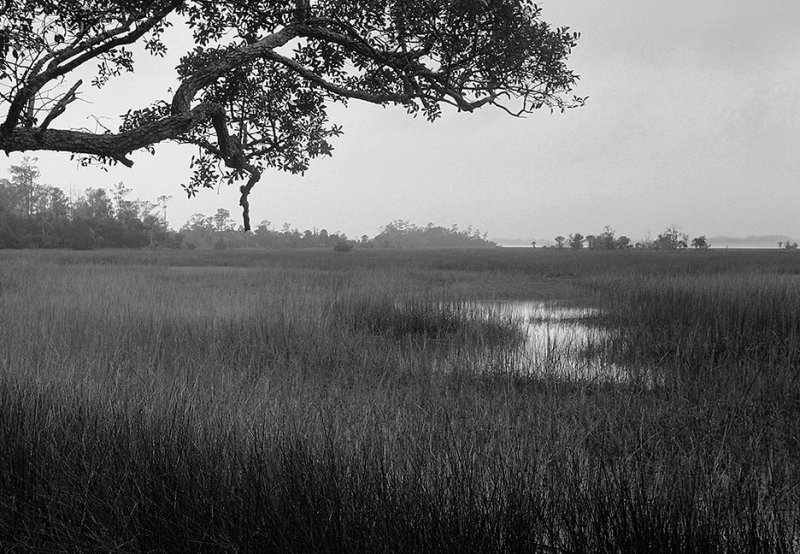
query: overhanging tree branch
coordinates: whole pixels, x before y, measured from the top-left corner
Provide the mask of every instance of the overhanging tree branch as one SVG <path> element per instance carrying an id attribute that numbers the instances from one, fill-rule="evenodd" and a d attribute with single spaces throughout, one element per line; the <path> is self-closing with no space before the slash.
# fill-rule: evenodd
<path id="1" fill-rule="evenodd" d="M 444 104 L 469 112 L 491 103 L 517 117 L 545 106 L 562 108 L 581 104 L 583 99 L 563 100 L 578 78 L 564 64 L 578 37 L 566 29 L 553 29 L 540 20 L 540 8 L 521 0 L 387 0 L 379 5 L 369 0 L 342 2 L 338 0 L 273 0 L 267 10 L 242 0 L 156 0 L 145 2 L 94 0 L 90 3 L 5 0 L 0 46 L 0 101 L 7 110 L 0 131 L 0 149 L 6 151 L 47 150 L 83 154 L 131 166 L 130 152 L 166 141 L 200 145 L 203 150 L 189 185 L 183 185 L 190 195 L 222 178 L 231 182 L 250 174 L 240 189 L 245 227 L 249 228 L 249 194 L 266 167 L 303 174 L 312 158 L 332 154 L 329 139 L 341 133 L 341 128 L 328 122 L 327 105 L 332 100 L 353 99 L 378 104 L 401 104 L 411 113 L 423 112 L 430 120 L 438 118 Z M 197 45 L 182 58 L 177 70 L 181 82 L 168 101 L 160 100 L 146 108 L 128 110 L 119 131 L 102 133 L 50 128 L 75 99 L 80 80 L 60 95 L 51 88 L 91 61 L 98 62 L 98 74 L 93 83 L 99 86 L 122 71 L 134 69 L 130 51 L 120 47 L 138 43 L 156 55 L 166 49 L 160 35 L 172 13 L 192 29 Z M 47 113 L 40 123 L 35 117 Z"/>

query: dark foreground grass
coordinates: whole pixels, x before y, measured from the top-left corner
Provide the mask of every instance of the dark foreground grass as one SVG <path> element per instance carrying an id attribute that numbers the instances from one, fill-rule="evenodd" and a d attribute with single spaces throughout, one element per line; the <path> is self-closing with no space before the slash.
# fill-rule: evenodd
<path id="1" fill-rule="evenodd" d="M 800 548 L 799 479 L 800 388 L 795 350 L 799 258 L 778 253 L 610 253 L 446 251 L 410 253 L 222 253 L 216 266 L 213 253 L 0 253 L 0 551 L 112 551 L 395 552 L 416 551 L 509 552 L 792 552 Z M 469 299 L 556 298 L 560 289 L 567 301 L 604 307 L 613 333 L 597 347 L 610 358 L 657 369 L 660 380 L 611 383 L 529 373 L 510 352 L 519 346 L 519 322 L 481 316 L 464 307 Z"/>

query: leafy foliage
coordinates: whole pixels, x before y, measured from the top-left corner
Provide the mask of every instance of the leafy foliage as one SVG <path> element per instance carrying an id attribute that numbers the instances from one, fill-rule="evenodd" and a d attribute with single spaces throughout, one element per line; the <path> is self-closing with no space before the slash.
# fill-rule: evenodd
<path id="1" fill-rule="evenodd" d="M 576 250 L 583 248 L 583 244 L 585 239 L 581 233 L 574 233 L 569 236 L 569 245 L 571 249 Z"/>
<path id="2" fill-rule="evenodd" d="M 659 234 L 654 244 L 654 248 L 659 249 L 670 250 L 683 249 L 687 248 L 689 236 L 685 233 L 680 232 L 674 225 L 667 228 L 663 233 Z"/>
<path id="3" fill-rule="evenodd" d="M 623 235 L 616 237 L 614 229 L 610 226 L 605 226 L 603 233 L 596 235 L 588 235 L 585 237 L 585 241 L 589 249 L 600 250 L 605 250 L 624 249 L 630 247 L 630 240 L 627 236 Z"/>
<path id="4" fill-rule="evenodd" d="M 382 105 L 396 104 L 432 120 L 442 115 L 445 104 L 467 112 L 491 104 L 517 116 L 545 107 L 560 110 L 583 104 L 583 98 L 567 98 L 578 78 L 565 63 L 579 36 L 567 28 L 553 28 L 541 19 L 541 9 L 528 0 L 341 0 L 293 1 L 113 0 L 7 0 L 0 21 L 0 101 L 8 110 L 0 126 L 0 148 L 6 151 L 50 150 L 72 152 L 84 163 L 95 161 L 132 165 L 128 153 L 170 140 L 198 147 L 186 189 L 190 197 L 201 188 L 248 177 L 240 188 L 245 228 L 249 228 L 248 195 L 266 168 L 302 174 L 313 158 L 332 154 L 331 140 L 343 131 L 328 119 L 329 103 L 355 99 Z M 122 106 L 123 122 L 118 132 L 99 133 L 49 128 L 78 96 L 82 82 L 72 76 L 91 64 L 97 67 L 90 85 L 101 88 L 118 75 L 136 70 L 132 45 L 141 43 L 152 56 L 163 56 L 167 48 L 162 32 L 172 24 L 189 26 L 194 36 L 195 47 L 183 56 L 177 70 L 181 85 L 167 98 L 153 98 L 147 107 Z"/>
<path id="5" fill-rule="evenodd" d="M 691 246 L 696 249 L 700 249 L 704 250 L 709 248 L 710 246 L 705 235 L 701 235 L 692 239 Z"/>

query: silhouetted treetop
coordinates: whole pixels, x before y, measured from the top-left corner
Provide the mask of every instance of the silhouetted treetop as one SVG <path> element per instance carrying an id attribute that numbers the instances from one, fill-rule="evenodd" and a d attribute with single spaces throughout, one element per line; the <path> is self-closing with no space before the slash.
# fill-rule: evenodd
<path id="1" fill-rule="evenodd" d="M 541 20 L 541 9 L 527 0 L 218 0 L 82 0 L 6 0 L 0 23 L 0 99 L 6 111 L 0 125 L 0 148 L 7 152 L 38 150 L 64 151 L 78 155 L 83 160 L 132 165 L 129 153 L 167 140 L 196 146 L 199 152 L 192 160 L 192 177 L 184 187 L 191 197 L 202 187 L 248 178 L 240 188 L 245 225 L 249 229 L 248 194 L 267 167 L 302 174 L 312 158 L 332 154 L 330 139 L 342 131 L 327 118 L 328 103 L 355 99 L 377 104 L 400 104 L 411 114 L 422 113 L 431 121 L 440 116 L 445 104 L 466 112 L 491 104 L 517 116 L 545 107 L 560 109 L 582 104 L 582 98 L 566 98 L 577 78 L 565 62 L 578 37 L 566 28 L 553 28 Z M 121 73 L 135 70 L 131 45 L 139 44 L 152 55 L 162 56 L 167 48 L 162 35 L 169 25 L 189 25 L 195 41 L 176 69 L 181 84 L 165 98 L 153 98 L 149 106 L 119 106 L 124 120 L 119 130 L 99 133 L 55 127 L 55 121 L 79 97 L 85 76 L 98 89 Z"/>

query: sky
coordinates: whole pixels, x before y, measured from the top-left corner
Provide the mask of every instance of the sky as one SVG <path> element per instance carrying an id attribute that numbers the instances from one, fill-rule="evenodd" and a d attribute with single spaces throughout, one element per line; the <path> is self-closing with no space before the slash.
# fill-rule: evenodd
<path id="1" fill-rule="evenodd" d="M 382 107 L 351 101 L 348 107 L 333 106 L 330 118 L 344 127 L 344 136 L 334 139 L 334 157 L 315 160 L 304 177 L 267 171 L 250 196 L 252 222 L 268 220 L 278 229 L 285 221 L 302 230 L 315 228 L 343 232 L 352 237 L 377 234 L 390 221 L 401 219 L 415 223 L 479 228 L 495 239 L 547 240 L 557 235 L 600 233 L 606 225 L 636 240 L 674 225 L 692 236 L 800 235 L 800 32 L 800 3 L 796 0 L 674 0 L 669 2 L 562 0 L 539 0 L 544 19 L 555 26 L 568 26 L 582 35 L 568 65 L 581 77 L 574 93 L 590 97 L 583 108 L 552 114 L 547 110 L 519 119 L 489 106 L 470 114 L 449 110 L 435 123 L 408 116 L 401 107 Z M 211 215 L 223 207 L 238 216 L 238 196 L 235 186 L 203 191 L 189 200 L 179 185 L 188 180 L 191 146 L 159 145 L 155 155 L 135 153 L 133 168 L 78 168 L 68 155 L 37 152 L 43 182 L 77 193 L 87 187 L 111 187 L 120 181 L 133 190 L 131 197 L 153 200 L 164 194 L 173 196 L 166 211 L 171 226 L 178 228 L 195 213 Z M 135 73 L 117 80 L 97 94 L 87 87 L 83 99 L 53 125 L 98 128 L 90 114 L 106 114 L 96 121 L 116 129 L 119 114 L 166 96 L 167 88 L 175 85 L 173 67 L 185 47 L 185 32 L 175 28 L 167 38 L 174 46 L 164 62 L 141 56 Z M 24 155 L 0 156 L 0 178 Z"/>

